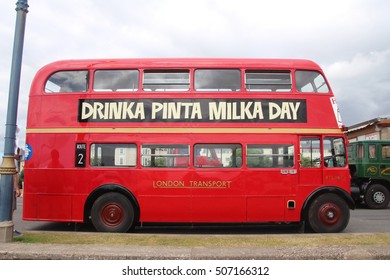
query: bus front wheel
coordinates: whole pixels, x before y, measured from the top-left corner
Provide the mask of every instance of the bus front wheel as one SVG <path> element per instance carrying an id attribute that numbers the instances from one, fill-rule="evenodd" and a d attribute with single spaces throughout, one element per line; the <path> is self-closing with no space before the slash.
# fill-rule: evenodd
<path id="1" fill-rule="evenodd" d="M 104 194 L 97 199 L 93 204 L 91 211 L 91 220 L 93 225 L 97 231 L 108 232 L 126 232 L 133 226 L 134 222 L 134 208 L 131 202 L 123 195 L 118 193 L 113 192 Z"/>
<path id="2" fill-rule="evenodd" d="M 337 195 L 332 193 L 327 193 L 321 195 L 314 199 L 309 208 L 307 219 L 308 226 L 315 232 L 320 233 L 333 233 L 340 232 L 345 229 L 348 224 L 350 216 L 349 208 L 347 204 L 344 199 Z"/>

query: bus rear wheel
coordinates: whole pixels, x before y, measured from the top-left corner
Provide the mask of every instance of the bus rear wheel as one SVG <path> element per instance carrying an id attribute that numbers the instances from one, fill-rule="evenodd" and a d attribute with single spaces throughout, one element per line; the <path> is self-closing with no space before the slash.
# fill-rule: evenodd
<path id="1" fill-rule="evenodd" d="M 337 195 L 332 193 L 327 193 L 319 196 L 311 203 L 308 214 L 307 219 L 308 226 L 315 232 L 320 233 L 333 233 L 340 232 L 345 229 L 348 224 L 350 216 L 349 208 L 347 204 L 344 199 Z"/>
<path id="2" fill-rule="evenodd" d="M 123 194 L 113 192 L 104 194 L 97 199 L 94 203 L 91 210 L 91 220 L 93 225 L 97 231 L 108 232 L 127 232 L 134 224 L 135 214 L 134 208 L 131 202 Z"/>
<path id="3" fill-rule="evenodd" d="M 389 203 L 390 199 L 390 193 L 388 189 L 384 186 L 380 184 L 371 184 L 367 189 L 365 196 L 364 195 L 365 202 L 368 208 L 375 209 L 382 209 L 386 208 Z"/>

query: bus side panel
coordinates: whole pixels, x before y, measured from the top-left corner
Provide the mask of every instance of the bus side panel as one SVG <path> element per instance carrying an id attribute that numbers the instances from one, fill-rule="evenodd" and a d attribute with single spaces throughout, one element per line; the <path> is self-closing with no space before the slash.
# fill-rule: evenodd
<path id="1" fill-rule="evenodd" d="M 186 187 L 185 175 L 188 173 L 187 169 L 145 168 L 139 171 L 139 180 L 134 182 L 137 186 L 137 191 L 136 195 L 140 209 L 140 222 L 188 222 L 191 215 L 191 189 Z"/>
<path id="2" fill-rule="evenodd" d="M 193 222 L 204 222 L 208 223 L 213 222 L 245 222 L 245 199 L 240 196 L 233 196 L 229 197 L 220 195 L 214 196 L 210 195 L 210 196 L 201 195 L 203 196 L 194 196 L 193 201 Z"/>
<path id="3" fill-rule="evenodd" d="M 23 211 L 22 216 L 24 220 L 37 220 L 37 214 L 36 199 L 36 195 L 28 194 L 23 194 Z"/>
<path id="4" fill-rule="evenodd" d="M 284 212 L 285 206 L 284 201 L 284 197 L 274 196 L 276 197 L 248 197 L 247 202 L 247 210 L 248 214 L 247 221 L 250 222 L 265 222 L 284 221 Z"/>
<path id="5" fill-rule="evenodd" d="M 23 216 L 24 219 L 30 219 L 35 218 L 39 220 L 72 221 L 83 221 L 84 205 L 86 197 L 83 176 L 77 176 L 76 172 L 67 170 L 39 169 L 30 169 L 25 172 L 26 176 L 24 197 Z M 80 180 L 79 184 L 76 180 Z"/>
<path id="6" fill-rule="evenodd" d="M 240 170 L 229 168 L 196 168 L 194 172 L 192 184 L 192 202 L 193 222 L 245 222 L 246 218 L 246 206 L 244 188 L 244 180 Z"/>
<path id="7" fill-rule="evenodd" d="M 71 206 L 72 196 L 68 195 L 36 195 L 37 217 L 44 217 L 44 219 L 52 220 L 57 221 L 69 221 L 73 220 L 71 216 Z"/>
<path id="8" fill-rule="evenodd" d="M 85 195 L 78 195 L 72 197 L 71 208 L 71 216 L 73 221 L 82 222 L 84 221 L 84 207 L 86 200 L 87 196 Z"/>
<path id="9" fill-rule="evenodd" d="M 138 197 L 138 201 L 140 208 L 140 222 L 189 222 L 189 217 L 191 217 L 191 198 L 188 196 L 162 195 L 149 196 L 145 195 L 141 195 Z"/>
<path id="10" fill-rule="evenodd" d="M 324 181 L 324 186 L 336 186 L 341 188 L 350 193 L 350 187 L 351 177 L 349 173 L 348 168 L 346 165 L 345 167 L 341 167 L 335 168 L 325 167 L 323 172 L 324 176 L 323 182 Z"/>
<path id="11" fill-rule="evenodd" d="M 294 168 L 250 168 L 246 173 L 246 189 L 248 206 L 247 207 L 247 222 L 254 222 L 288 221 L 299 219 L 299 211 L 297 210 L 289 211 L 287 218 L 286 215 L 287 205 L 286 200 L 295 200 L 295 187 L 297 183 L 298 174 Z"/>
<path id="12" fill-rule="evenodd" d="M 86 192 L 82 177 L 78 171 L 74 169 L 74 163 L 75 153 L 70 151 L 75 151 L 75 135 L 69 134 L 31 134 L 30 132 L 27 136 L 26 142 L 31 146 L 31 157 L 25 162 L 24 202 L 23 219 L 29 219 L 63 221 L 83 221 L 83 209 L 79 200 L 74 201 L 73 197 Z M 76 215 L 71 213 L 79 213 Z"/>
<path id="13" fill-rule="evenodd" d="M 28 194 L 24 195 L 23 216 L 23 220 L 28 220 L 67 221 L 75 221 L 72 217 L 71 207 L 72 201 L 72 196 L 66 195 L 39 195 Z"/>

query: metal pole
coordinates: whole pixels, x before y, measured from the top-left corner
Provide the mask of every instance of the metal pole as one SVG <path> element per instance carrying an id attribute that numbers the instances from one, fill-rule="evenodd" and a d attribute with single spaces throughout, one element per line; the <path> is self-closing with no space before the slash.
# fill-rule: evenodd
<path id="1" fill-rule="evenodd" d="M 1 179 L 0 182 L 0 242 L 8 242 L 12 241 L 13 235 L 13 225 L 12 218 L 13 206 L 14 186 L 13 182 L 15 173 L 17 173 L 14 161 L 18 105 L 22 58 L 26 17 L 29 5 L 26 0 L 19 0 L 16 4 L 16 9 L 17 13 L 14 40 L 9 93 L 6 125 L 5 136 L 3 161 L 0 170 Z"/>

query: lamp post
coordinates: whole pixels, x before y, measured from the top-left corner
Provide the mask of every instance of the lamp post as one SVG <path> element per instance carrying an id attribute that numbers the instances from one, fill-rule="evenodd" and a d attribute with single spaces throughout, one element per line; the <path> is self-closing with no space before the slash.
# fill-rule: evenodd
<path id="1" fill-rule="evenodd" d="M 11 70 L 7 116 L 5 131 L 4 154 L 2 164 L 0 168 L 0 173 L 1 177 L 0 184 L 0 242 L 8 242 L 12 241 L 13 235 L 13 225 L 12 218 L 13 206 L 14 184 L 13 185 L 14 175 L 17 173 L 14 161 L 17 121 L 17 117 L 19 94 L 22 58 L 26 16 L 28 12 L 28 5 L 27 0 L 19 0 L 16 4 L 16 9 L 17 13 L 14 40 Z"/>

